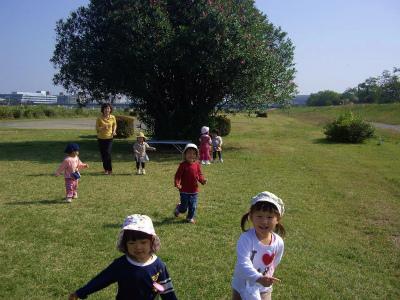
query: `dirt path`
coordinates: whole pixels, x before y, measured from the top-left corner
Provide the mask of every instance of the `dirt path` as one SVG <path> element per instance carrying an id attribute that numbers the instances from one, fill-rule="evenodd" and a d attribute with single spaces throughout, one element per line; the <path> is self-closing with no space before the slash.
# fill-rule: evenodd
<path id="1" fill-rule="evenodd" d="M 371 122 L 371 124 L 378 128 L 394 130 L 395 131 L 400 131 L 400 125 L 394 125 L 381 123 Z"/>
<path id="2" fill-rule="evenodd" d="M 77 118 L 75 119 L 59 119 L 37 120 L 27 120 L 5 121 L 0 121 L 0 127 L 16 128 L 25 129 L 90 129 L 95 130 L 95 126 L 96 118 Z"/>

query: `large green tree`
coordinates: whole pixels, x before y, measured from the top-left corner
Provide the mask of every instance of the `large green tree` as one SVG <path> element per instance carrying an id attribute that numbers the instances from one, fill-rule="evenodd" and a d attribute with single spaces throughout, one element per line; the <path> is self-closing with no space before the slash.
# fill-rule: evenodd
<path id="1" fill-rule="evenodd" d="M 293 97 L 297 88 L 293 82 L 295 71 L 293 61 L 294 47 L 285 32 L 268 21 L 267 17 L 255 8 L 253 0 L 97 0 L 92 0 L 88 6 L 79 8 L 66 19 L 58 21 L 56 28 L 56 46 L 51 60 L 59 71 L 54 77 L 54 83 L 63 85 L 68 91 L 88 95 L 94 99 L 101 99 L 121 93 L 132 99 L 142 119 L 152 129 L 158 138 L 186 138 L 198 136 L 200 125 L 206 125 L 217 104 L 231 105 L 240 103 L 245 105 L 264 104 L 268 102 L 283 102 Z"/>

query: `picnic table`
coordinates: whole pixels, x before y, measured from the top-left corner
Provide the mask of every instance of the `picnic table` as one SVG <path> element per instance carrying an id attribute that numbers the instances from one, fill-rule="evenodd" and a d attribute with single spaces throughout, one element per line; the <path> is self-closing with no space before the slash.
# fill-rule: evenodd
<path id="1" fill-rule="evenodd" d="M 185 140 L 147 140 L 146 142 L 149 144 L 155 145 L 158 144 L 171 145 L 175 147 L 180 153 L 182 153 L 184 148 L 188 143 L 192 143 L 191 141 Z"/>

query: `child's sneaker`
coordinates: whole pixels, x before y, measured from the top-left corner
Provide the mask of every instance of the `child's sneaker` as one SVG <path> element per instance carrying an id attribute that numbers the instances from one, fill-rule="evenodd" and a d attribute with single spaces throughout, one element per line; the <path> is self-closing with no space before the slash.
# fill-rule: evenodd
<path id="1" fill-rule="evenodd" d="M 76 193 L 75 193 L 72 198 L 73 199 L 77 199 L 78 198 L 78 194 Z"/>
<path id="2" fill-rule="evenodd" d="M 211 164 L 209 160 L 205 161 L 206 166 L 207 165 L 210 165 Z"/>
<path id="3" fill-rule="evenodd" d="M 218 160 L 221 162 L 219 163 L 223 163 L 223 159 Z"/>
<path id="4" fill-rule="evenodd" d="M 178 217 L 180 213 L 179 210 L 179 205 L 181 204 L 178 203 L 175 208 L 174 211 L 174 216 L 177 217 Z"/>
<path id="5" fill-rule="evenodd" d="M 204 160 L 203 160 L 201 160 L 201 164 L 203 164 L 204 166 L 205 162 Z"/>
<path id="6" fill-rule="evenodd" d="M 146 173 L 145 169 L 142 169 L 142 175 L 145 175 Z"/>
<path id="7" fill-rule="evenodd" d="M 65 202 L 70 203 L 72 202 L 72 198 L 67 198 L 66 197 Z"/>
<path id="8" fill-rule="evenodd" d="M 142 170 L 138 169 L 137 168 L 136 175 L 141 175 L 141 171 Z"/>
<path id="9" fill-rule="evenodd" d="M 193 224 L 195 224 L 195 220 L 193 218 L 191 219 L 187 219 L 187 222 Z"/>

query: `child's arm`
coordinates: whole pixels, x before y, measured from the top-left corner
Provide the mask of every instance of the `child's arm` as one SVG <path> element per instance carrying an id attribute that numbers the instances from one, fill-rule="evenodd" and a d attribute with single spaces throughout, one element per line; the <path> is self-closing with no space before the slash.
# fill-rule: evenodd
<path id="1" fill-rule="evenodd" d="M 161 298 L 163 300 L 177 300 L 173 286 L 172 282 L 167 269 L 165 265 L 164 266 L 163 270 L 165 271 L 161 272 L 159 279 L 158 277 L 158 284 L 159 282 L 162 286 L 164 290 L 165 291 L 160 292 Z"/>
<path id="2" fill-rule="evenodd" d="M 181 176 L 182 178 L 184 167 L 183 169 L 183 164 L 180 164 L 176 172 L 174 179 L 174 186 L 179 190 L 183 189 L 182 188 L 181 181 Z"/>
<path id="3" fill-rule="evenodd" d="M 236 249 L 237 253 L 237 259 L 236 266 L 237 270 L 240 274 L 240 278 L 241 277 L 245 278 L 254 284 L 258 280 L 264 276 L 256 270 L 251 260 L 251 258 L 253 251 L 252 242 L 251 238 L 248 234 L 244 233 L 240 237 L 238 241 Z"/>
<path id="4" fill-rule="evenodd" d="M 198 164 L 198 181 L 203 185 L 205 185 L 207 183 L 207 179 L 204 177 L 202 173 L 200 164 Z"/>
<path id="5" fill-rule="evenodd" d="M 86 168 L 89 168 L 89 165 L 85 163 L 83 163 L 80 159 L 78 162 L 78 170 Z"/>
<path id="6" fill-rule="evenodd" d="M 85 299 L 89 295 L 102 289 L 117 281 L 117 275 L 120 271 L 115 260 L 115 261 L 91 280 L 83 287 L 71 294 L 73 297 L 76 296 L 81 299 Z"/>
<path id="7" fill-rule="evenodd" d="M 59 176 L 66 168 L 68 163 L 67 162 L 65 159 L 59 166 L 55 172 L 55 176 Z"/>
<path id="8" fill-rule="evenodd" d="M 145 143 L 144 142 L 146 150 L 156 151 L 156 148 L 155 147 L 151 147 L 149 144 Z"/>

